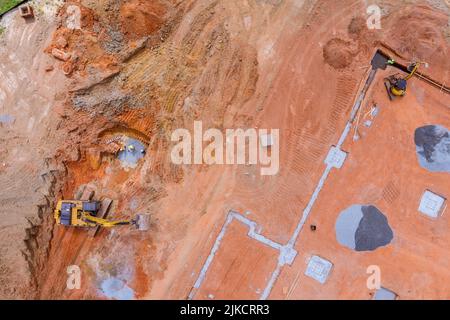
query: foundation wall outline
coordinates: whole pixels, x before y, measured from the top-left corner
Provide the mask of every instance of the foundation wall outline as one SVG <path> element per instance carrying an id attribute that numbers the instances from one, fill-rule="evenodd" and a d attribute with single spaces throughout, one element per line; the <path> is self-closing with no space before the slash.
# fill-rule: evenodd
<path id="1" fill-rule="evenodd" d="M 253 221 L 234 211 L 230 211 L 224 224 L 212 248 L 188 297 L 191 300 L 195 295 L 195 291 L 199 289 L 213 260 L 227 229 L 228 226 L 234 218 L 247 225 L 249 228 L 248 236 L 275 249 L 280 251 L 277 265 L 260 297 L 260 300 L 266 300 L 269 296 L 281 272 L 282 267 L 287 264 L 291 266 L 298 252 L 294 248 L 300 233 L 309 216 L 316 201 L 332 169 L 340 169 L 349 154 L 341 149 L 348 136 L 370 86 L 375 77 L 377 69 L 372 67 L 368 72 L 366 80 L 352 108 L 349 119 L 344 128 L 336 145 L 331 147 L 327 157 L 324 161 L 326 166 L 318 183 L 312 194 L 290 239 L 286 245 L 279 244 L 261 235 L 257 229 L 258 225 Z M 338 163 L 335 161 L 329 161 L 331 153 L 340 155 L 345 158 Z"/>

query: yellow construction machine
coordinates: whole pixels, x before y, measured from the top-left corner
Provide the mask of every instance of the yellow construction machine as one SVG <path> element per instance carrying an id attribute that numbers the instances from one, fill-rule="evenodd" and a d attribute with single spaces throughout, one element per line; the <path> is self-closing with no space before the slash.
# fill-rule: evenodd
<path id="1" fill-rule="evenodd" d="M 413 62 L 406 68 L 409 73 L 406 77 L 399 77 L 397 73 L 386 78 L 385 79 L 385 85 L 388 92 L 389 97 L 392 101 L 396 97 L 403 97 L 406 93 L 407 85 L 407 81 L 414 76 L 417 71 L 419 66 L 422 62 Z M 394 64 L 393 60 L 388 60 L 393 62 Z"/>
<path id="2" fill-rule="evenodd" d="M 112 200 L 107 199 L 101 203 L 97 201 L 69 200 L 60 200 L 58 203 L 54 212 L 54 217 L 58 225 L 68 226 L 94 228 L 102 227 L 109 228 L 122 225 L 134 225 L 138 230 L 143 231 L 148 230 L 149 227 L 148 222 L 149 215 L 137 215 L 135 219 L 131 220 L 119 220 L 113 221 L 105 219 L 106 214 L 109 209 Z"/>

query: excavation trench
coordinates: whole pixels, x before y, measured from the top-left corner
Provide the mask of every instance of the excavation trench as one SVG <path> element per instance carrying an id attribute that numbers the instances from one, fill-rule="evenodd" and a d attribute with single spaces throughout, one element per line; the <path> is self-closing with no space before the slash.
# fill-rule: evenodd
<path id="1" fill-rule="evenodd" d="M 445 84 L 440 82 L 433 79 L 429 76 L 419 71 L 414 72 L 414 76 L 425 82 L 430 85 L 438 89 L 442 92 L 448 94 L 450 94 L 450 87 L 446 86 Z M 385 65 L 387 65 L 387 61 L 392 59 L 388 54 L 384 52 L 380 49 L 378 49 L 375 55 L 376 56 L 378 61 L 378 64 L 381 68 L 381 62 L 384 61 Z M 391 65 L 394 67 L 408 74 L 411 73 L 407 66 L 396 61 Z"/>
<path id="2" fill-rule="evenodd" d="M 113 220 L 127 219 L 132 218 L 137 214 L 133 198 L 130 199 L 128 194 L 121 192 L 125 183 L 129 183 L 137 165 L 143 162 L 143 158 L 150 143 L 150 137 L 141 131 L 123 126 L 118 126 L 101 131 L 92 142 L 86 141 L 84 146 L 80 147 L 79 160 L 63 162 L 63 166 L 56 170 L 51 170 L 41 178 L 49 184 L 49 195 L 46 199 L 46 203 L 38 207 L 41 223 L 32 225 L 27 231 L 27 238 L 25 242 L 29 253 L 27 259 L 32 276 L 32 284 L 37 298 L 44 298 L 55 297 L 55 292 L 64 293 L 65 287 L 54 287 L 65 284 L 65 272 L 55 277 L 54 272 L 60 272 L 59 267 L 61 263 L 67 266 L 72 264 L 81 265 L 86 264 L 87 253 L 92 252 L 95 244 L 89 237 L 87 231 L 71 228 L 65 228 L 55 225 L 53 214 L 54 207 L 59 199 L 74 199 L 79 191 L 85 187 L 94 191 L 94 200 L 109 198 L 113 200 L 109 218 Z M 107 233 L 100 231 L 98 238 L 106 237 Z M 122 149 L 118 147 L 112 147 L 111 144 L 119 145 Z M 85 266 L 84 270 L 90 269 Z M 131 193 L 136 194 L 136 190 Z"/>

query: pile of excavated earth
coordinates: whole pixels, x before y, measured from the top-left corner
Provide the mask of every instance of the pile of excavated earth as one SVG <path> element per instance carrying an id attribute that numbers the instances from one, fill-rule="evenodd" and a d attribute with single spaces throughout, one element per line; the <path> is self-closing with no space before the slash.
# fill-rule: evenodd
<path id="1" fill-rule="evenodd" d="M 415 177 L 442 192 L 449 189 L 448 170 L 425 179 L 427 172 L 416 159 L 413 126 L 437 125 L 450 130 L 449 95 L 413 77 L 406 97 L 391 102 L 387 97 L 382 78 L 378 74 L 362 105 L 362 116 L 376 103 L 379 117 L 355 134 L 352 128 L 345 147 L 349 153 L 341 173 L 331 173 L 307 222 L 318 229 L 303 228 L 291 247 L 297 253 L 293 264 L 281 266 L 279 278 L 269 285 L 280 252 L 247 236 L 249 226 L 238 219 L 230 221 L 213 261 L 201 279 L 204 264 L 232 209 L 258 226 L 256 233 L 283 245 L 290 241 L 321 177 L 327 152 L 339 139 L 366 78 L 373 55 L 379 48 L 404 65 L 412 61 L 427 61 L 422 72 L 447 87 L 450 83 L 450 4 L 446 1 L 374 1 L 381 9 L 381 29 L 368 29 L 366 1 L 278 0 L 102 0 L 56 1 L 32 0 L 34 19 L 22 19 L 15 8 L 0 18 L 0 298 L 53 299 L 93 299 L 278 298 L 370 298 L 365 284 L 368 264 L 386 264 L 390 288 L 407 298 L 448 298 L 450 280 L 448 246 L 450 221 L 448 214 L 429 224 L 403 212 L 409 201 L 409 177 Z M 178 165 L 171 162 L 172 132 L 179 127 L 193 132 L 194 121 L 202 121 L 203 128 L 280 128 L 280 171 L 274 176 L 260 176 L 260 165 Z M 150 214 L 150 229 L 144 233 L 125 226 L 102 230 L 93 238 L 84 230 L 56 225 L 52 214 L 58 200 L 73 198 L 88 187 L 96 199 L 113 198 L 109 219 L 129 219 L 140 213 Z M 314 253 L 334 263 L 325 288 L 304 275 L 307 260 Z M 75 265 L 82 271 L 81 288 L 73 290 L 67 287 L 68 267 Z M 393 173 L 376 162 L 391 143 L 402 150 L 389 153 Z M 410 287 L 404 284 L 412 278 L 422 279 Z M 354 166 L 358 179 L 344 170 Z M 361 173 L 370 167 L 378 170 L 369 174 Z M 431 257 L 436 265 L 425 268 Z M 139 155 L 129 155 L 124 145 Z M 381 231 L 370 229 L 374 222 Z M 202 286 L 194 287 L 199 278 Z"/>

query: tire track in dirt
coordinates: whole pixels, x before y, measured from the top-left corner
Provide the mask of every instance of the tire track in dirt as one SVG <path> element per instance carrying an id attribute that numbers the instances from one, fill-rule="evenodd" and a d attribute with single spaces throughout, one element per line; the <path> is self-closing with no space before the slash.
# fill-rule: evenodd
<path id="1" fill-rule="evenodd" d="M 0 203 L 4 204 L 3 211 L 8 213 L 8 217 L 2 220 L 9 226 L 2 231 L 0 242 L 7 249 L 1 253 L 3 263 L 14 266 L 3 282 L 3 274 L 0 275 L 1 288 L 0 298 L 33 298 L 36 293 L 37 279 L 45 265 L 52 221 L 50 217 L 54 193 L 58 193 L 59 185 L 57 180 L 63 168 L 58 165 L 51 165 L 46 161 L 54 157 L 56 147 L 63 138 L 62 134 L 56 137 L 55 133 L 58 119 L 50 109 L 59 102 L 56 95 L 64 90 L 66 82 L 63 76 L 53 73 L 45 72 L 45 66 L 49 63 L 48 58 L 42 51 L 47 39 L 46 35 L 53 29 L 53 25 L 41 21 L 34 23 L 26 23 L 15 11 L 4 15 L 1 22 L 6 28 L 0 38 L 0 113 L 12 116 L 15 120 L 6 127 L 1 124 L 0 129 L 3 168 L 0 178 L 0 185 L 3 190 Z M 8 296 L 3 296 L 3 290 L 9 291 Z M 14 201 L 9 201 L 13 195 Z M 48 142 L 53 139 L 53 143 Z M 13 290 L 9 290 L 10 285 Z"/>
<path id="2" fill-rule="evenodd" d="M 311 188 L 316 184 L 315 176 L 315 172 L 338 134 L 338 128 L 343 126 L 347 118 L 355 97 L 358 82 L 349 73 L 338 76 L 335 98 L 325 125 L 328 129 L 318 134 L 304 129 L 296 128 L 288 138 L 286 150 L 289 150 L 285 164 L 282 164 L 282 176 L 277 184 L 271 183 L 255 183 L 248 178 L 243 182 L 241 178 L 236 188 L 238 194 L 243 198 L 252 199 L 251 203 L 259 203 L 269 211 L 277 209 L 279 203 L 285 201 L 290 198 L 294 198 L 298 201 L 296 186 L 300 185 L 306 188 Z M 306 201 L 300 200 L 299 206 L 306 205 Z M 305 123 L 307 120 L 298 122 Z M 264 179 L 259 178 L 260 181 Z"/>
<path id="3" fill-rule="evenodd" d="M 268 212 L 279 211 L 285 202 L 296 201 L 300 207 L 307 204 L 305 197 L 298 194 L 310 194 L 306 190 L 312 190 L 316 182 L 316 172 L 334 140 L 339 134 L 338 129 L 344 125 L 347 119 L 347 115 L 352 106 L 358 84 L 355 78 L 353 70 L 338 71 L 336 82 L 334 99 L 324 121 L 317 117 L 312 116 L 309 110 L 298 112 L 294 117 L 288 112 L 289 108 L 283 108 L 282 124 L 277 125 L 282 128 L 289 128 L 281 133 L 282 154 L 279 177 L 258 178 L 256 170 L 243 169 L 237 171 L 237 180 L 233 191 L 247 206 L 262 208 Z M 316 41 L 307 41 L 308 45 L 302 49 L 301 57 L 295 56 L 297 49 L 291 48 L 287 60 L 300 60 L 295 64 L 302 65 L 302 78 L 308 78 L 307 74 L 315 69 L 312 58 L 316 58 L 314 45 L 316 45 Z M 290 97 L 292 102 L 298 101 L 302 93 L 294 84 L 283 89 L 283 95 Z M 292 68 L 291 63 L 285 63 L 280 71 L 275 83 L 282 81 L 286 82 L 286 79 L 281 80 L 281 74 L 289 74 Z M 272 104 L 271 100 L 278 102 L 274 95 L 275 84 L 271 87 L 272 92 L 264 99 L 266 104 Z M 352 2 L 350 8 L 346 7 L 345 12 L 352 12 L 352 7 L 358 6 L 360 2 Z M 346 17 L 341 17 L 336 14 L 328 23 L 335 23 L 334 19 L 339 16 L 339 21 L 345 21 Z M 315 31 L 314 35 L 318 37 L 327 26 L 323 25 L 320 29 Z M 313 122 L 313 128 L 306 127 L 296 128 L 300 124 L 305 124 Z M 288 80 L 296 84 L 296 78 Z M 251 173 L 246 175 L 241 173 L 246 171 Z M 317 122 L 321 122 L 319 131 L 318 128 Z M 303 42 L 299 40 L 297 47 Z M 304 106 L 310 108 L 309 104 Z M 259 223 L 264 226 L 264 222 Z"/>
<path id="4" fill-rule="evenodd" d="M 276 184 L 270 189 L 262 190 L 260 187 L 258 190 L 253 186 L 255 193 L 265 194 L 267 199 L 258 204 L 258 208 L 264 208 L 264 213 L 270 213 L 274 210 L 279 212 L 282 211 L 283 203 L 288 202 L 293 196 L 293 189 L 298 194 L 308 194 L 311 192 L 302 192 L 302 190 L 312 189 L 316 182 L 315 172 L 323 157 L 324 158 L 332 143 L 337 139 L 339 134 L 338 129 L 344 125 L 348 117 L 348 112 L 351 108 L 356 94 L 356 90 L 359 84 L 355 78 L 354 73 L 349 72 L 347 73 L 339 73 L 336 83 L 334 99 L 325 121 L 320 121 L 322 130 L 314 130 L 315 122 L 312 130 L 294 130 L 294 134 L 291 134 L 285 150 L 287 160 L 285 159 L 282 165 L 285 170 L 293 171 L 302 175 L 300 178 L 294 175 L 286 176 L 280 175 Z M 290 115 L 285 112 L 285 116 L 283 128 L 291 128 L 292 124 L 290 120 Z M 312 57 L 316 55 L 305 53 L 300 61 L 306 57 L 311 59 L 306 69 L 311 70 Z M 243 191 L 244 187 L 240 185 L 235 188 L 240 196 Z M 307 124 L 309 119 L 303 119 L 299 118 L 295 119 L 300 123 Z M 259 222 L 262 226 L 268 228 L 267 223 Z M 301 207 L 301 202 L 297 199 L 297 204 Z M 306 77 L 307 72 L 303 71 L 303 76 Z M 353 6 L 358 5 L 358 2 L 353 2 Z M 284 68 L 290 68 L 289 63 Z M 292 85 L 289 90 L 295 90 Z M 280 222 L 279 226 L 280 230 L 282 226 Z M 293 55 L 296 50 L 292 50 Z M 287 96 L 291 95 L 288 91 Z M 314 43 L 313 40 L 308 43 Z M 295 183 L 291 182 L 296 179 Z M 323 130 L 324 126 L 327 130 Z"/>

